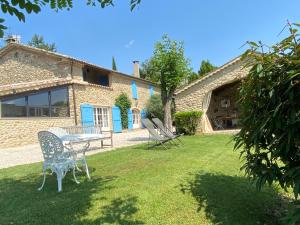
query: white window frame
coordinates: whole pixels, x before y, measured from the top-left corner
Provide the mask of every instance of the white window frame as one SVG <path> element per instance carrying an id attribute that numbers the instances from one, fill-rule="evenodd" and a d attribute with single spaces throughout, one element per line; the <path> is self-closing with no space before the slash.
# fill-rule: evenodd
<path id="1" fill-rule="evenodd" d="M 136 109 L 133 109 L 132 111 L 132 115 L 133 119 L 132 117 L 133 128 L 136 129 L 140 128 L 140 111 Z"/>
<path id="2" fill-rule="evenodd" d="M 106 116 L 107 118 L 104 124 L 102 121 L 102 125 L 101 127 L 103 131 L 109 131 L 110 129 L 110 112 L 109 107 L 106 107 L 94 106 L 94 124 L 97 125 L 101 125 L 101 121 L 100 121 L 99 117 L 101 117 L 101 120 L 104 121 Z M 106 112 L 106 113 L 103 112 L 107 111 Z"/>

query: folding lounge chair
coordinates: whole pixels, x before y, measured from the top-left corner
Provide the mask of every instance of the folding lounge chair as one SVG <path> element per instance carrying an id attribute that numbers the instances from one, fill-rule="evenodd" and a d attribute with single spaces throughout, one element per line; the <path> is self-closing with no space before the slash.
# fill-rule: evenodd
<path id="1" fill-rule="evenodd" d="M 156 146 L 162 145 L 165 149 L 168 149 L 166 145 L 167 142 L 172 141 L 172 138 L 164 136 L 159 135 L 156 130 L 154 124 L 148 119 L 142 119 L 142 122 L 144 126 L 145 126 L 149 133 L 149 140 L 151 136 L 152 137 L 156 143 L 152 146 L 150 147 L 152 148 Z"/>
<path id="2" fill-rule="evenodd" d="M 161 120 L 157 118 L 153 118 L 152 120 L 154 123 L 160 130 L 163 135 L 168 137 L 174 140 L 179 140 L 177 141 L 181 143 L 182 144 L 184 143 L 178 138 L 182 136 L 183 135 L 179 135 L 175 134 L 166 127 L 163 124 Z"/>

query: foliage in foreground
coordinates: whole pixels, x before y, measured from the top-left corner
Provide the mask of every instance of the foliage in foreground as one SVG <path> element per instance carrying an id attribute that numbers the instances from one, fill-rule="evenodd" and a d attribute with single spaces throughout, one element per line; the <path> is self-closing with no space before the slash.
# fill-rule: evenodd
<path id="1" fill-rule="evenodd" d="M 119 107 L 121 112 L 121 117 L 122 127 L 123 129 L 127 129 L 128 127 L 128 109 L 130 109 L 132 104 L 131 101 L 126 93 L 122 93 L 117 97 L 115 101 L 115 105 Z"/>
<path id="2" fill-rule="evenodd" d="M 244 58 L 249 60 L 248 66 L 252 66 L 248 76 L 242 84 L 239 95 L 240 95 L 239 104 L 241 112 L 241 119 L 240 124 L 242 128 L 238 135 L 235 136 L 235 149 L 241 148 L 241 155 L 246 160 L 242 168 L 250 178 L 256 180 L 257 187 L 259 190 L 266 184 L 271 184 L 277 181 L 284 190 L 292 187 L 296 200 L 300 191 L 300 45 L 299 32 L 294 28 L 300 26 L 296 24 L 293 26 L 288 24 L 291 35 L 279 43 L 271 47 L 268 52 L 264 52 L 264 46 L 260 43 L 249 42 L 252 48 L 245 53 Z M 300 219 L 300 210 L 291 213 L 287 220 L 288 224 L 293 224 Z"/>
<path id="3" fill-rule="evenodd" d="M 25 22 L 25 15 L 27 14 L 36 13 L 34 14 L 40 13 L 43 7 L 48 6 L 52 9 L 56 11 L 65 9 L 70 10 L 73 6 L 73 0 L 16 0 L 0 0 L 0 7 L 1 5 L 0 11 L 4 14 L 9 14 L 12 16 L 17 17 L 20 22 Z M 98 4 L 103 8 L 109 6 L 113 6 L 115 1 L 113 0 L 86 0 L 87 5 L 91 6 L 95 6 Z M 4 30 L 8 28 L 3 25 L 4 19 L 0 17 L 0 38 L 2 38 L 4 34 Z M 139 4 L 140 4 L 141 0 L 130 0 L 131 11 Z"/>
<path id="4" fill-rule="evenodd" d="M 158 94 L 154 94 L 156 95 L 152 95 L 147 102 L 146 107 L 147 117 L 150 118 L 159 118 L 162 122 L 163 120 L 163 107 L 161 99 L 161 96 Z"/>
<path id="5" fill-rule="evenodd" d="M 189 111 L 185 112 L 179 112 L 175 113 L 175 123 L 177 131 L 181 134 L 182 133 L 188 135 L 193 135 L 196 133 L 198 125 L 199 125 L 199 121 L 203 113 L 204 112 L 198 111 Z"/>

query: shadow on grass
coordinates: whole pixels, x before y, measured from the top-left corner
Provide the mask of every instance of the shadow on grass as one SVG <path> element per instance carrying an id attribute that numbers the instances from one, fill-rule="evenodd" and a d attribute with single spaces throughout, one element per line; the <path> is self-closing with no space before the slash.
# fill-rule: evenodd
<path id="1" fill-rule="evenodd" d="M 18 225 L 54 225 L 52 224 L 60 225 L 71 224 L 77 225 L 82 224 L 86 225 L 101 224 L 144 224 L 140 221 L 131 221 L 130 217 L 139 210 L 135 206 L 137 199 L 133 197 L 123 199 L 117 198 L 107 205 L 102 208 L 99 206 L 103 201 L 107 201 L 107 197 L 102 193 L 115 187 L 111 184 L 117 177 L 112 176 L 94 177 L 90 180 L 86 179 L 85 175 L 79 176 L 80 184 L 78 185 L 73 181 L 71 173 L 69 172 L 63 181 L 63 192 L 59 193 L 57 191 L 56 175 L 48 175 L 43 191 L 36 191 L 42 181 L 42 176 L 36 174 L 32 174 L 25 177 L 17 178 L 6 178 L 0 179 L 0 225 L 7 225 L 11 224 Z M 84 218 L 88 218 L 91 213 L 93 220 L 84 221 Z"/>
<path id="2" fill-rule="evenodd" d="M 94 221 L 84 221 L 84 224 L 94 225 L 103 224 L 111 224 L 130 225 L 143 225 L 144 223 L 143 221 L 132 219 L 133 215 L 139 210 L 136 206 L 137 202 L 137 198 L 135 197 L 130 196 L 130 197 L 121 198 L 117 198 L 113 200 L 107 205 L 101 208 L 100 217 Z"/>
<path id="3" fill-rule="evenodd" d="M 181 185 L 181 191 L 184 193 L 190 193 L 198 203 L 198 212 L 203 211 L 208 219 L 214 224 L 223 225 L 251 225 L 255 224 L 274 225 L 278 225 L 286 203 L 281 200 L 281 198 L 276 189 L 272 188 L 265 188 L 262 192 L 257 192 L 255 186 L 249 182 L 248 178 L 233 176 L 228 176 L 220 174 L 214 174 L 208 173 L 204 174 L 198 173 L 192 179 Z"/>
<path id="4" fill-rule="evenodd" d="M 180 144 L 173 141 L 168 143 L 160 144 L 155 143 L 157 142 L 152 141 L 148 143 L 145 143 L 137 145 L 130 146 L 130 149 L 138 150 L 155 151 L 166 151 L 170 150 L 177 149 L 181 148 Z"/>

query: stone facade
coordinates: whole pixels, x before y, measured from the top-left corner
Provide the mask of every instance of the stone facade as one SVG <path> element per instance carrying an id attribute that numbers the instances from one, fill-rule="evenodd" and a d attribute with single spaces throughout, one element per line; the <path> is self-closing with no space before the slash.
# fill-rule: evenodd
<path id="1" fill-rule="evenodd" d="M 146 107 L 146 103 L 150 96 L 149 83 L 147 82 L 137 82 L 138 99 L 132 99 L 131 80 L 130 76 L 128 79 L 124 79 L 124 77 L 117 74 L 111 74 L 111 87 L 104 87 L 96 85 L 90 84 L 76 84 L 74 87 L 76 95 L 76 110 L 80 113 L 80 105 L 87 103 L 95 106 L 96 107 L 108 107 L 110 110 L 113 105 L 114 107 L 115 99 L 122 93 L 126 93 L 131 100 L 132 104 L 132 109 L 137 109 L 140 111 Z M 77 116 L 77 120 L 80 125 L 81 122 L 81 116 L 78 112 Z M 158 87 L 154 88 L 154 93 L 157 94 L 161 92 Z M 110 127 L 112 127 L 112 118 L 110 115 Z"/>
<path id="2" fill-rule="evenodd" d="M 2 55 L 0 59 L 0 72 L 1 70 L 0 82 L 1 86 L 3 85 L 7 85 L 28 82 L 55 79 L 71 77 L 71 70 L 70 63 L 65 60 L 55 58 L 52 56 L 43 55 L 43 56 L 30 51 L 21 49 L 17 49 L 8 52 Z"/>
<path id="3" fill-rule="evenodd" d="M 100 107 L 105 107 L 109 108 L 109 119 L 110 128 L 112 128 L 111 108 L 114 104 L 116 99 L 122 92 L 127 93 L 132 100 L 132 109 L 136 109 L 141 110 L 145 108 L 146 103 L 150 96 L 150 85 L 154 87 L 154 93 L 160 93 L 159 87 L 147 81 L 127 75 L 95 66 L 82 61 L 65 56 L 17 44 L 13 44 L 6 47 L 0 51 L 0 100 L 8 96 L 14 96 L 15 94 L 30 93 L 36 91 L 59 86 L 64 86 L 68 87 L 70 116 L 62 118 L 44 118 L 35 117 L 15 118 L 1 118 L 0 112 L 0 138 L 1 136 L 0 149 L 4 148 L 36 143 L 38 130 L 46 130 L 54 126 L 69 126 L 81 124 L 81 116 L 80 105 L 86 103 Z M 89 83 L 83 80 L 83 68 L 87 65 L 96 70 L 104 70 L 109 74 L 110 84 L 108 87 Z M 133 79 L 136 83 L 139 97 L 136 101 L 132 97 L 131 83 Z"/>
<path id="4" fill-rule="evenodd" d="M 175 103 L 176 111 L 180 111 L 201 110 L 203 109 L 203 103 L 205 96 L 208 92 L 212 91 L 224 85 L 236 82 L 236 81 L 240 80 L 248 74 L 249 68 L 245 67 L 245 62 L 241 61 L 240 58 L 236 58 L 213 72 L 183 88 L 178 90 L 175 97 Z M 199 130 L 197 131 L 202 132 L 203 130 L 203 123 L 200 122 Z"/>

